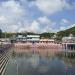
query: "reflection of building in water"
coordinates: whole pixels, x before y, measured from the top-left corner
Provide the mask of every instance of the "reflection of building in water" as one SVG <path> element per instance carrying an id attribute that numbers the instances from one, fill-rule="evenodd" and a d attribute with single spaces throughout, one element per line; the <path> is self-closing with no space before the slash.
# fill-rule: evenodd
<path id="1" fill-rule="evenodd" d="M 72 34 L 70 34 L 69 37 L 63 37 L 62 40 L 62 44 L 64 49 L 67 50 L 65 49 L 71 50 L 75 50 L 75 36 L 74 38 Z"/>
<path id="2" fill-rule="evenodd" d="M 37 54 L 41 56 L 55 56 L 57 52 L 57 50 L 53 49 L 42 49 L 34 48 L 36 49 L 32 48 L 26 49 L 17 48 L 12 49 L 18 54 L 22 53 L 23 54 L 27 54 L 25 55 L 29 54 L 27 55 L 31 54 L 29 55 L 33 54 Z"/>
<path id="3" fill-rule="evenodd" d="M 74 65 L 75 67 L 75 59 L 64 58 L 62 59 L 65 66 L 65 68 L 70 68 L 71 69 Z"/>

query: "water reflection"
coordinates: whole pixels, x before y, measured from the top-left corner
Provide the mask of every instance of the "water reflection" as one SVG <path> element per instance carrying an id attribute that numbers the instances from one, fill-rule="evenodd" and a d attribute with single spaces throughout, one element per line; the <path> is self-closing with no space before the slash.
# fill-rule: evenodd
<path id="1" fill-rule="evenodd" d="M 63 58 L 59 58 L 59 57 L 53 54 L 57 53 L 52 50 L 52 52 L 51 52 L 48 50 L 45 51 L 44 49 L 42 52 L 42 49 L 40 53 L 36 51 L 30 50 L 31 51 L 27 52 L 28 50 L 23 51 L 25 52 L 16 52 L 18 51 L 13 49 L 11 54 L 11 58 L 10 58 L 8 66 L 6 70 L 5 75 L 75 75 L 75 59 L 72 59 L 72 60 L 68 58 L 68 59 L 64 57 Z"/>

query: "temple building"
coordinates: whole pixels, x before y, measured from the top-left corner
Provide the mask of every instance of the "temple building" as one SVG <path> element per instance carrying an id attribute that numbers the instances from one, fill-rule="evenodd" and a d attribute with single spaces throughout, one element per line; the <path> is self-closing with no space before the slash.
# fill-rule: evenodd
<path id="1" fill-rule="evenodd" d="M 26 42 L 27 38 L 27 37 L 22 35 L 18 35 L 16 38 L 16 41 L 19 42 Z"/>
<path id="2" fill-rule="evenodd" d="M 70 33 L 69 37 L 63 37 L 62 39 L 62 43 L 63 49 L 68 50 L 75 50 L 75 37 L 71 34 Z"/>
<path id="3" fill-rule="evenodd" d="M 19 42 L 39 42 L 40 38 L 40 35 L 29 35 L 25 36 L 21 35 L 19 35 L 16 37 L 16 41 Z"/>
<path id="4" fill-rule="evenodd" d="M 40 35 L 27 35 L 27 42 L 39 42 L 40 38 Z"/>
<path id="5" fill-rule="evenodd" d="M 55 43 L 55 40 L 53 39 L 40 39 L 40 42 L 43 43 Z"/>
<path id="6" fill-rule="evenodd" d="M 16 38 L 16 42 L 20 42 L 25 43 L 25 42 L 36 43 L 55 43 L 55 40 L 53 39 L 47 39 L 49 38 L 46 39 L 42 38 L 44 39 L 40 39 L 40 35 L 25 35 L 27 36 L 22 35 L 18 35 Z"/>

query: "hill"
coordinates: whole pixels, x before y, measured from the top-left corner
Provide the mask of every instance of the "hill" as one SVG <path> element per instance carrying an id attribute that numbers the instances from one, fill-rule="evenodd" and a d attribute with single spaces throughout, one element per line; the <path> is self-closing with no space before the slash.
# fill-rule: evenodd
<path id="1" fill-rule="evenodd" d="M 61 37 L 69 36 L 69 34 L 73 34 L 74 37 L 75 35 L 75 25 L 74 27 L 61 31 L 57 32 L 57 35 L 56 33 L 46 32 L 39 34 L 40 36 L 40 38 L 51 38 L 56 34 L 57 37 L 56 38 L 57 40 L 61 40 L 63 38 Z M 20 34 L 24 35 L 24 36 L 28 34 L 29 35 L 35 35 L 39 33 L 28 32 L 16 33 L 17 32 L 14 33 L 0 33 L 2 38 L 5 38 L 5 34 L 6 34 L 6 37 L 9 38 L 13 36 L 13 35 L 17 35 L 16 36 Z"/>
<path id="2" fill-rule="evenodd" d="M 69 36 L 70 34 L 74 34 L 72 35 L 75 36 L 75 25 L 74 27 L 67 29 L 66 30 L 57 32 L 57 35 L 60 40 L 62 37 Z"/>

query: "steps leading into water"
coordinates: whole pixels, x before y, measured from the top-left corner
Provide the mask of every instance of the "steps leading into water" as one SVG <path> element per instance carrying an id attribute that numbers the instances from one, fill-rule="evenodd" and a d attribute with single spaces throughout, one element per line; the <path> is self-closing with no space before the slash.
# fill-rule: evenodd
<path id="1" fill-rule="evenodd" d="M 10 51 L 6 50 L 1 54 L 0 55 L 0 75 L 4 75 L 4 73 L 6 69 L 9 59 L 9 52 Z"/>
<path id="2" fill-rule="evenodd" d="M 0 75 L 2 75 L 5 67 L 6 67 L 6 66 L 8 62 L 8 57 L 6 56 L 4 56 L 2 60 L 0 61 L 2 61 L 0 65 Z"/>

